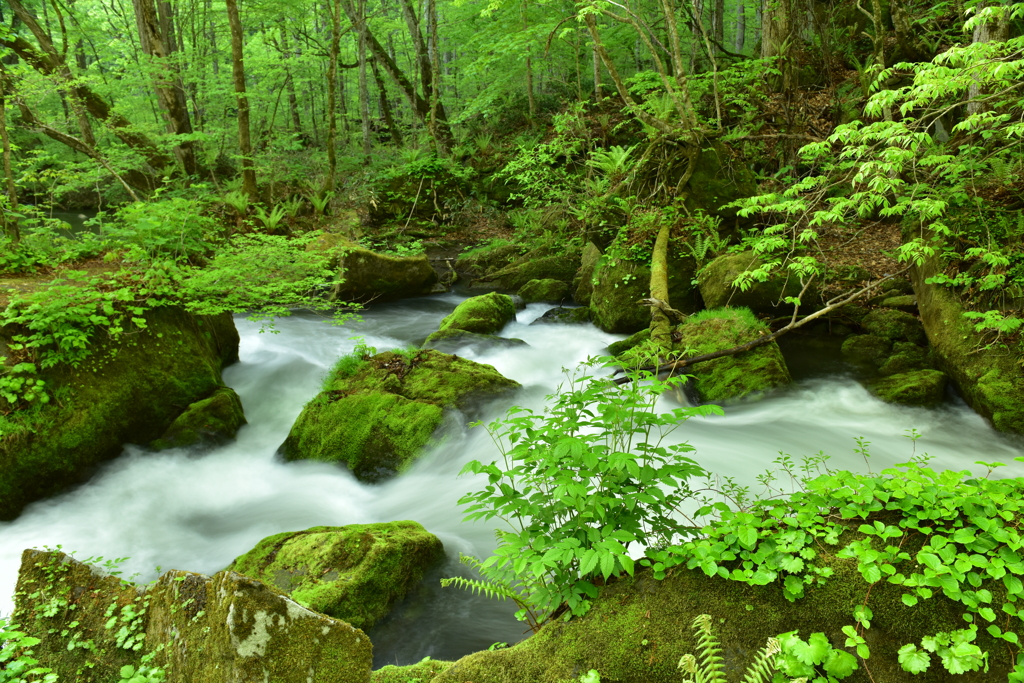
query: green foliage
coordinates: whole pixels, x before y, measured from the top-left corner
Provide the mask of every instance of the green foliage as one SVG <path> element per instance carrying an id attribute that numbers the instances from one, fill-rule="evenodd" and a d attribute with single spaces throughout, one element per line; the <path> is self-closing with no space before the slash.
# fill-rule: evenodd
<path id="1" fill-rule="evenodd" d="M 31 648 L 41 642 L 40 639 L 30 636 L 4 618 L 0 618 L 0 683 L 56 683 L 58 677 L 51 669 L 39 666 L 39 661 L 35 659 Z"/>
<path id="2" fill-rule="evenodd" d="M 171 258 L 177 260 L 191 260 L 207 254 L 221 230 L 211 217 L 201 214 L 206 204 L 202 200 L 171 197 L 154 201 L 132 203 L 118 211 L 114 220 L 104 226 L 102 233 L 116 245 L 129 250 L 128 258 L 135 260 L 150 260 Z"/>
<path id="3" fill-rule="evenodd" d="M 706 472 L 685 454 L 694 449 L 686 444 L 665 444 L 664 439 L 690 417 L 722 413 L 718 407 L 677 408 L 664 414 L 655 412 L 657 397 L 680 383 L 678 379 L 663 381 L 644 376 L 650 382 L 619 385 L 586 373 L 601 363 L 591 360 L 561 386 L 543 415 L 523 408 L 511 408 L 507 417 L 487 427 L 503 459 L 485 465 L 477 460 L 466 465 L 462 472 L 487 476 L 487 486 L 460 499 L 469 521 L 499 519 L 509 528 L 498 530 L 499 544 L 494 554 L 479 565 L 479 571 L 494 584 L 517 587 L 534 613 L 548 620 L 564 604 L 570 614 L 585 614 L 596 591 L 595 582 L 622 573 L 633 574 L 634 564 L 627 547 L 631 544 L 661 545 L 685 531 L 673 517 L 673 512 L 690 494 L 685 482 Z M 525 619 L 528 613 L 522 608 L 516 615 Z"/>
<path id="4" fill-rule="evenodd" d="M 800 638 L 797 631 L 778 635 L 779 653 L 775 660 L 777 668 L 787 676 L 801 678 L 812 683 L 831 683 L 847 677 L 860 667 L 855 656 L 843 650 L 835 649 L 823 633 L 813 633 L 807 641 Z"/>
<path id="5" fill-rule="evenodd" d="M 684 677 L 683 683 L 727 683 L 720 644 L 713 628 L 711 615 L 702 614 L 693 619 L 692 626 L 697 638 L 697 647 L 701 660 L 692 654 L 686 654 L 679 660 L 678 667 L 683 674 L 693 676 L 693 678 Z M 768 683 L 772 680 L 771 676 L 776 667 L 776 656 L 780 650 L 778 639 L 770 638 L 766 644 L 757 654 L 754 660 L 746 669 L 741 683 Z"/>

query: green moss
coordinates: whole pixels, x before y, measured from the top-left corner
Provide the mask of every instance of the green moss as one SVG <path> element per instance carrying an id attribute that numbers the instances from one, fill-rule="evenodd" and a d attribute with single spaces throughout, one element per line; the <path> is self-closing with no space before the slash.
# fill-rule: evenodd
<path id="1" fill-rule="evenodd" d="M 561 302 L 568 297 L 569 289 L 569 285 L 565 282 L 553 279 L 543 279 L 539 280 L 532 280 L 527 283 L 518 291 L 518 295 L 523 299 L 525 303 L 546 302 Z"/>
<path id="2" fill-rule="evenodd" d="M 572 281 L 576 273 L 579 263 L 579 252 L 571 255 L 563 254 L 546 256 L 532 257 L 529 254 L 518 262 L 493 272 L 480 279 L 479 283 L 492 285 L 505 290 L 518 290 L 532 280 L 543 279 L 554 279 L 567 283 Z"/>
<path id="3" fill-rule="evenodd" d="M 372 672 L 370 683 L 409 683 L 413 681 L 420 683 L 431 683 L 436 676 L 445 671 L 451 666 L 453 662 L 433 660 L 428 657 L 419 663 L 405 666 L 385 666 Z"/>
<path id="4" fill-rule="evenodd" d="M 921 321 L 909 313 L 900 310 L 881 308 L 870 312 L 864 319 L 862 324 L 867 332 L 874 335 L 890 341 L 905 340 L 917 344 L 926 344 L 926 337 Z"/>
<path id="5" fill-rule="evenodd" d="M 893 346 L 893 354 L 886 359 L 879 368 L 879 373 L 884 376 L 888 376 L 917 370 L 928 369 L 931 365 L 927 350 L 909 342 L 896 342 Z"/>
<path id="6" fill-rule="evenodd" d="M 280 449 L 287 460 L 306 459 L 345 463 L 361 481 L 377 481 L 405 470 L 420 452 L 442 420 L 444 408 L 454 407 L 467 409 L 483 399 L 495 397 L 519 385 L 499 374 L 493 367 L 431 350 L 422 350 L 410 358 L 398 353 L 386 352 L 365 359 L 367 364 L 351 376 L 330 375 L 325 382 L 324 390 L 306 405 Z"/>
<path id="7" fill-rule="evenodd" d="M 347 302 L 386 301 L 430 293 L 438 282 L 438 277 L 425 255 L 402 257 L 382 254 L 363 248 L 339 234 L 325 234 L 309 244 L 307 249 L 323 251 L 334 250 L 338 253 L 337 267 L 342 281 L 331 290 L 330 299 Z"/>
<path id="8" fill-rule="evenodd" d="M 703 402 L 717 402 L 744 398 L 791 382 L 790 374 L 777 344 L 773 342 L 742 353 L 699 363 L 687 368 L 687 373 L 696 376 L 695 389 Z M 730 308 L 703 311 L 689 318 L 676 329 L 680 340 L 676 343 L 676 352 L 691 357 L 731 348 L 737 346 L 769 332 L 767 326 L 757 320 L 749 310 Z"/>
<path id="9" fill-rule="evenodd" d="M 492 292 L 487 294 L 470 298 L 459 304 L 454 311 L 443 319 L 439 326 L 439 331 L 454 329 L 481 334 L 492 334 L 500 331 L 505 325 L 516 317 L 515 306 L 510 296 Z"/>
<path id="10" fill-rule="evenodd" d="M 234 390 L 228 387 L 218 387 L 210 397 L 194 402 L 174 421 L 161 438 L 150 444 L 154 449 L 158 450 L 199 445 L 215 445 L 234 439 L 239 428 L 246 423 L 240 398 Z"/>
<path id="11" fill-rule="evenodd" d="M 282 533 L 261 540 L 254 549 L 236 559 L 228 568 L 277 587 L 301 604 L 316 611 L 347 622 L 358 628 L 367 629 L 389 613 L 394 604 L 422 579 L 427 570 L 444 557 L 444 549 L 439 539 L 415 522 L 396 522 L 335 527 L 315 527 L 304 531 Z"/>
<path id="12" fill-rule="evenodd" d="M 524 250 L 522 246 L 509 243 L 507 240 L 493 240 L 487 244 L 463 253 L 455 262 L 455 268 L 459 271 L 467 272 L 474 277 L 480 277 L 488 273 L 508 266 L 509 262 L 521 255 Z"/>
<path id="13" fill-rule="evenodd" d="M 900 310 L 909 313 L 913 313 L 917 311 L 917 305 L 916 296 L 912 294 L 904 294 L 906 295 L 888 296 L 880 301 L 880 306 Z"/>
<path id="14" fill-rule="evenodd" d="M 121 454 L 125 443 L 147 444 L 160 437 L 188 405 L 211 396 L 222 387 L 221 368 L 237 359 L 238 335 L 230 315 L 194 316 L 178 309 L 162 308 L 146 312 L 147 329 L 122 337 L 117 341 L 95 339 L 94 352 L 80 367 L 56 366 L 41 375 L 60 399 L 31 410 L 22 418 L 20 430 L 0 437 L 0 519 L 13 519 L 25 504 L 56 493 L 88 476 L 98 463 Z"/>
<path id="15" fill-rule="evenodd" d="M 623 259 L 616 259 L 605 256 L 598 263 L 594 272 L 594 285 L 590 300 L 590 307 L 594 324 L 605 332 L 623 334 L 632 334 L 648 326 L 650 322 L 650 310 L 637 302 L 649 296 L 650 276 L 649 267 L 640 263 Z"/>
<path id="16" fill-rule="evenodd" d="M 614 356 L 619 356 L 631 349 L 650 339 L 650 327 L 643 329 L 624 339 L 613 343 L 608 346 L 609 353 Z"/>
<path id="17" fill-rule="evenodd" d="M 601 255 L 600 249 L 592 242 L 588 242 L 583 250 L 580 269 L 573 281 L 573 296 L 575 303 L 584 306 L 589 306 L 594 287 L 593 280 L 594 272 Z"/>
<path id="18" fill-rule="evenodd" d="M 874 381 L 868 384 L 868 388 L 884 402 L 913 406 L 934 407 L 943 400 L 948 377 L 944 373 L 937 370 L 926 369 L 897 374 Z"/>
<path id="19" fill-rule="evenodd" d="M 842 354 L 848 360 L 863 363 L 881 363 L 889 353 L 892 345 L 890 341 L 876 335 L 868 334 L 864 335 L 852 335 L 843 341 Z"/>

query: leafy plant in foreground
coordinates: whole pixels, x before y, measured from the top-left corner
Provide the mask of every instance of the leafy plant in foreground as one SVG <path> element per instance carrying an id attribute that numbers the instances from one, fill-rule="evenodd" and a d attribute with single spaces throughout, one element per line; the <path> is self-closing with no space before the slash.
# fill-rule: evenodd
<path id="1" fill-rule="evenodd" d="M 672 514 L 690 495 L 687 480 L 707 474 L 695 461 L 685 455 L 695 449 L 686 443 L 667 443 L 665 438 L 691 417 L 722 413 L 717 406 L 678 408 L 660 414 L 655 408 L 659 395 L 683 382 L 680 377 L 662 381 L 648 375 L 645 381 L 622 385 L 586 373 L 602 363 L 592 359 L 566 381 L 550 399 L 550 407 L 541 415 L 527 408 L 512 408 L 505 419 L 491 423 L 487 428 L 501 455 L 501 461 L 467 463 L 462 472 L 487 476 L 487 486 L 460 499 L 469 521 L 499 519 L 507 526 L 498 530 L 498 548 L 476 567 L 497 592 L 517 589 L 526 605 L 516 615 L 542 623 L 565 608 L 573 615 L 585 614 L 597 592 L 597 585 L 616 575 L 634 573 L 629 544 L 659 545 L 688 532 Z"/>

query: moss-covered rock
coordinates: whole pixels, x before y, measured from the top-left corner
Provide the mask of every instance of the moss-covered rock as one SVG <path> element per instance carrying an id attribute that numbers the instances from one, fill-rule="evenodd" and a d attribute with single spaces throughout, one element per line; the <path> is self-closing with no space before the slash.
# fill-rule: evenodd
<path id="1" fill-rule="evenodd" d="M 888 355 L 892 348 L 892 342 L 876 335 L 870 334 L 852 335 L 846 338 L 842 345 L 842 354 L 847 360 L 858 363 L 880 364 Z"/>
<path id="2" fill-rule="evenodd" d="M 371 675 L 371 683 L 408 683 L 415 681 L 422 683 L 431 683 L 435 677 L 447 670 L 454 662 L 434 660 L 428 657 L 416 664 L 404 666 L 397 666 L 389 665 L 373 671 Z"/>
<path id="3" fill-rule="evenodd" d="M 372 658 L 372 646 L 364 633 L 348 624 L 311 611 L 260 582 L 228 570 L 209 577 L 185 571 L 168 571 L 153 585 L 143 588 L 128 583 L 56 551 L 27 550 L 23 555 L 16 595 L 15 619 L 27 631 L 42 640 L 33 650 L 43 666 L 52 667 L 62 680 L 80 683 L 105 683 L 120 680 L 121 666 L 141 666 L 144 654 L 153 656 L 148 665 L 164 668 L 167 683 L 211 683 L 261 681 L 285 683 L 368 683 Z"/>
<path id="4" fill-rule="evenodd" d="M 561 302 L 568 297 L 569 291 L 569 285 L 565 282 L 559 280 L 549 279 L 531 280 L 518 291 L 518 295 L 523 299 L 525 303 L 548 302 L 557 303 Z"/>
<path id="5" fill-rule="evenodd" d="M 907 341 L 917 344 L 923 344 L 927 341 L 924 328 L 920 320 L 911 314 L 904 311 L 887 308 L 880 308 L 870 312 L 864 319 L 862 324 L 866 331 L 878 337 L 891 341 Z"/>
<path id="6" fill-rule="evenodd" d="M 96 339 L 91 357 L 75 369 L 61 364 L 41 374 L 56 399 L 0 419 L 0 519 L 13 519 L 27 503 L 57 493 L 89 476 L 98 464 L 119 455 L 126 443 L 147 444 L 160 437 L 189 405 L 208 397 L 224 386 L 220 372 L 225 365 L 238 359 L 238 334 L 230 315 L 196 316 L 175 308 L 158 308 L 145 313 L 147 328 L 117 340 Z M 0 329 L 0 339 L 9 339 L 14 330 Z"/>
<path id="7" fill-rule="evenodd" d="M 151 444 L 154 449 L 161 450 L 168 448 L 195 446 L 215 446 L 234 439 L 239 428 L 247 422 L 245 418 L 240 398 L 234 390 L 228 387 L 219 387 L 209 397 L 193 403 L 178 417 L 164 433 L 162 437 Z"/>
<path id="8" fill-rule="evenodd" d="M 745 352 L 688 366 L 686 372 L 695 376 L 694 388 L 700 400 L 706 403 L 736 400 L 789 384 L 791 377 L 778 345 L 774 341 Z M 697 356 L 738 346 L 768 332 L 767 326 L 755 318 L 749 310 L 732 308 L 703 311 L 690 317 L 677 328 L 676 352 Z"/>
<path id="9" fill-rule="evenodd" d="M 489 273 L 505 267 L 522 255 L 524 247 L 514 244 L 492 244 L 474 249 L 459 256 L 455 262 L 455 269 L 460 272 L 464 272 L 472 278 L 479 278 Z"/>
<path id="10" fill-rule="evenodd" d="M 906 294 L 895 296 L 887 296 L 880 301 L 879 305 L 885 308 L 889 308 L 898 310 L 913 314 L 918 312 L 916 296 L 912 294 Z"/>
<path id="11" fill-rule="evenodd" d="M 753 283 L 745 292 L 732 285 L 740 273 L 760 267 L 763 261 L 751 251 L 738 254 L 723 255 L 708 264 L 699 276 L 699 289 L 707 308 L 714 308 L 727 306 L 748 308 L 757 314 L 775 317 L 791 313 L 793 307 L 783 301 L 785 297 L 797 297 L 802 288 L 797 278 L 781 274 L 773 275 L 767 281 Z M 820 307 L 820 296 L 812 285 L 801 299 L 801 311 L 806 313 Z"/>
<path id="12" fill-rule="evenodd" d="M 337 255 L 337 266 L 341 282 L 333 287 L 329 295 L 331 301 L 353 302 L 385 301 L 431 293 L 439 280 L 426 255 L 403 257 L 381 254 L 362 247 L 341 235 L 329 233 L 323 235 L 308 245 L 308 250 L 335 251 Z"/>
<path id="13" fill-rule="evenodd" d="M 887 376 L 931 368 L 932 364 L 927 349 L 918 346 L 909 342 L 896 342 L 893 346 L 893 353 L 885 359 L 878 369 L 880 375 Z"/>
<path id="14" fill-rule="evenodd" d="M 933 407 L 941 403 L 944 397 L 948 379 L 945 373 L 932 369 L 926 369 L 896 374 L 870 382 L 867 386 L 875 395 L 885 402 L 911 406 Z"/>
<path id="15" fill-rule="evenodd" d="M 442 420 L 444 409 L 453 407 L 466 410 L 485 400 L 497 397 L 519 386 L 517 382 L 505 378 L 492 367 L 432 350 L 422 350 L 411 355 L 387 352 L 373 356 L 343 357 L 326 379 L 323 390 L 306 405 L 280 449 L 286 460 L 308 459 L 346 464 L 359 480 L 371 482 L 378 481 L 407 469 L 426 444 Z"/>
<path id="16" fill-rule="evenodd" d="M 649 327 L 647 327 L 622 340 L 613 343 L 608 346 L 609 353 L 613 356 L 619 356 L 645 342 L 650 339 L 651 331 Z"/>
<path id="17" fill-rule="evenodd" d="M 552 279 L 567 283 L 573 280 L 579 265 L 579 251 L 574 254 L 558 254 L 543 256 L 534 256 L 528 254 L 512 264 L 473 281 L 472 287 L 497 288 L 507 290 L 518 290 L 532 280 L 543 279 Z"/>
<path id="18" fill-rule="evenodd" d="M 591 312 L 589 308 L 583 307 L 578 307 L 572 308 L 559 306 L 550 309 L 529 324 L 533 325 L 554 324 L 585 324 L 591 322 Z"/>
<path id="19" fill-rule="evenodd" d="M 595 668 L 603 680 L 618 683 L 679 683 L 681 676 L 677 666 L 682 655 L 700 653 L 691 623 L 699 614 L 711 614 L 720 643 L 725 673 L 730 681 L 737 681 L 769 638 L 797 629 L 803 639 L 818 631 L 839 649 L 847 639 L 841 628 L 854 623 L 853 610 L 865 602 L 866 586 L 854 560 L 835 558 L 834 551 L 823 545 L 814 562 L 835 572 L 823 585 L 807 586 L 807 595 L 793 603 L 785 599 L 780 581 L 757 587 L 677 566 L 664 580 L 656 581 L 645 568 L 604 588 L 586 616 L 565 621 L 558 618 L 531 637 L 507 649 L 479 652 L 464 657 L 433 678 L 431 683 L 562 683 L 578 680 L 581 674 Z M 927 635 L 963 628 L 963 605 L 944 598 L 938 590 L 935 597 L 910 608 L 901 602 L 902 587 L 881 580 L 872 587 L 868 604 L 873 613 L 870 628 L 862 631 L 870 650 L 870 679 L 862 665 L 844 683 L 919 681 L 929 683 L 1004 681 L 1013 664 L 1011 652 L 980 629 L 978 645 L 990 653 L 990 669 L 952 677 L 935 659 L 927 672 L 911 677 L 898 664 L 898 649 Z"/>
<path id="20" fill-rule="evenodd" d="M 387 614 L 425 574 L 434 565 L 444 558 L 444 550 L 440 540 L 413 520 L 373 524 L 357 524 L 340 527 L 314 527 L 305 531 L 280 533 L 261 540 L 255 548 L 234 560 L 228 569 L 274 586 L 305 607 L 347 622 L 360 629 L 368 629 Z"/>
<path id="21" fill-rule="evenodd" d="M 439 332 L 450 330 L 462 330 L 479 334 L 492 334 L 500 331 L 505 325 L 516 317 L 516 310 L 512 299 L 507 295 L 493 292 L 487 294 L 469 298 L 458 305 L 454 311 L 443 319 L 439 326 Z M 428 342 L 432 340 L 433 335 L 427 337 Z"/>
<path id="22" fill-rule="evenodd" d="M 919 266 L 912 267 L 912 279 L 923 324 L 938 367 L 948 375 L 968 404 L 1001 431 L 1024 434 L 1024 369 L 1015 355 L 998 348 L 987 347 L 988 342 L 962 315 L 964 309 L 954 292 L 942 285 L 930 284 L 926 281 L 941 271 L 936 259 L 930 256 Z"/>
<path id="23" fill-rule="evenodd" d="M 589 306 L 594 287 L 593 278 L 597 264 L 601 257 L 601 250 L 592 242 L 588 242 L 582 253 L 580 269 L 573 281 L 573 296 L 575 303 L 584 306 Z"/>
<path id="24" fill-rule="evenodd" d="M 421 348 L 438 350 L 444 353 L 455 353 L 467 349 L 477 353 L 495 348 L 507 348 L 527 345 L 526 341 L 516 338 L 508 338 L 492 335 L 478 334 L 458 329 L 448 329 L 432 333 L 423 344 Z"/>
<path id="25" fill-rule="evenodd" d="M 757 184 L 753 172 L 739 159 L 729 159 L 727 149 L 719 143 L 714 143 L 702 150 L 696 160 L 695 170 L 686 187 L 685 206 L 691 214 L 699 210 L 713 216 L 722 218 L 726 228 L 733 228 L 727 223 L 737 221 L 737 209 L 725 206 L 738 199 L 758 194 Z"/>
<path id="26" fill-rule="evenodd" d="M 594 324 L 604 331 L 622 334 L 631 334 L 649 325 L 651 317 L 650 309 L 637 302 L 650 296 L 650 269 L 648 265 L 606 255 L 600 258 L 595 268 L 593 278 L 594 283 L 589 304 Z M 686 315 L 700 310 L 703 304 L 692 283 L 696 265 L 692 258 L 671 253 L 668 264 L 669 297 L 671 306 Z"/>

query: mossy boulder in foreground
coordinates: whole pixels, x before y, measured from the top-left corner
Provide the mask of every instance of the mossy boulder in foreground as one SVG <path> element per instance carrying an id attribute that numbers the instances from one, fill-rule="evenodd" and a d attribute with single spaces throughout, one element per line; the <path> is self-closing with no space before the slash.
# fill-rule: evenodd
<path id="1" fill-rule="evenodd" d="M 261 582 L 229 570 L 210 577 L 185 571 L 169 571 L 149 587 L 135 586 L 56 551 L 25 550 L 18 579 L 14 619 L 26 631 L 42 640 L 32 649 L 41 666 L 53 668 L 63 682 L 106 683 L 121 680 L 121 666 L 140 667 L 144 655 L 153 654 L 147 665 L 163 667 L 167 675 L 166 683 L 246 683 L 265 680 L 277 683 L 369 683 L 373 647 L 364 633 L 350 624 L 313 612 Z"/>
<path id="2" fill-rule="evenodd" d="M 386 523 L 348 525 L 341 527 L 314 527 L 305 531 L 281 533 L 261 540 L 254 549 L 237 558 L 227 569 L 260 580 L 281 590 L 305 607 L 344 621 L 365 630 L 389 613 L 394 604 L 422 579 L 427 570 L 444 558 L 444 550 L 440 540 L 413 520 Z"/>
<path id="3" fill-rule="evenodd" d="M 778 345 L 774 341 L 741 353 L 695 364 L 686 368 L 685 373 L 696 377 L 694 388 L 701 402 L 710 403 L 740 399 L 791 383 L 791 377 Z M 691 357 L 698 356 L 739 346 L 769 332 L 768 327 L 754 317 L 750 310 L 737 308 L 708 310 L 692 316 L 676 328 L 675 351 Z"/>
<path id="4" fill-rule="evenodd" d="M 381 254 L 362 247 L 339 234 L 325 234 L 307 246 L 309 250 L 325 251 L 334 250 L 338 257 L 336 265 L 342 281 L 331 289 L 329 297 L 332 301 L 352 302 L 385 301 L 431 293 L 439 279 L 426 256 L 403 257 Z"/>
<path id="5" fill-rule="evenodd" d="M 359 480 L 370 482 L 378 481 L 407 469 L 441 423 L 445 408 L 471 409 L 479 402 L 495 398 L 519 386 L 517 382 L 504 377 L 491 366 L 431 350 L 423 350 L 409 354 L 386 352 L 372 356 L 347 356 L 342 358 L 325 381 L 324 389 L 305 406 L 280 449 L 286 460 L 306 459 L 345 463 Z"/>
<path id="6" fill-rule="evenodd" d="M 26 504 L 59 492 L 89 476 L 101 462 L 118 456 L 126 443 L 146 445 L 161 437 L 186 409 L 225 390 L 220 370 L 238 358 L 238 334 L 230 315 L 196 316 L 175 308 L 157 308 L 145 313 L 146 328 L 116 339 L 94 340 L 90 357 L 77 368 L 61 364 L 41 374 L 56 399 L 0 419 L 0 519 L 14 519 Z M 17 331 L 0 327 L 0 344 Z M 227 424 L 214 430 L 227 437 L 232 432 Z M 232 419 L 233 423 L 245 419 L 237 412 Z"/>

